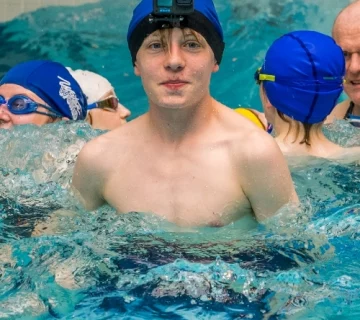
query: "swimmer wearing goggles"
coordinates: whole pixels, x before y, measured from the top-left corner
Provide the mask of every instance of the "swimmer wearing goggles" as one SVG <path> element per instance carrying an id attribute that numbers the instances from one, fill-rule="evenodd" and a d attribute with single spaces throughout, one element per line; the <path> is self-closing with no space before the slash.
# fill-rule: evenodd
<path id="1" fill-rule="evenodd" d="M 8 100 L 7 100 L 2 96 L 0 94 L 0 105 L 6 105 L 9 111 L 14 114 L 19 115 L 34 113 L 40 114 L 48 116 L 55 118 L 61 118 L 64 116 L 49 106 L 41 103 L 36 102 L 24 95 L 15 95 Z M 88 106 L 88 110 L 98 108 L 110 111 L 116 110 L 118 106 L 119 100 L 115 96 L 111 96 L 105 99 L 94 103 Z M 50 112 L 46 112 L 38 111 L 39 106 L 49 111 Z"/>
<path id="2" fill-rule="evenodd" d="M 55 118 L 62 118 L 63 116 L 52 108 L 44 104 L 38 103 L 34 101 L 28 97 L 24 95 L 15 95 L 8 100 L 7 100 L 2 96 L 0 94 L 0 106 L 6 105 L 8 109 L 12 114 L 19 115 L 34 113 L 45 115 Z M 38 111 L 39 106 L 49 111 L 50 112 L 46 112 Z"/>

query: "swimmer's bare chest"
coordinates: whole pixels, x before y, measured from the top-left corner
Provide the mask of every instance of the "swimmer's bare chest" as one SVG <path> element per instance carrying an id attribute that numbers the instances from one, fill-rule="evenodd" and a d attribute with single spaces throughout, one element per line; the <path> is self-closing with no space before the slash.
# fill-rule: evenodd
<path id="1" fill-rule="evenodd" d="M 231 222 L 245 216 L 252 215 L 251 205 L 242 190 L 239 175 L 236 168 L 227 157 L 214 154 L 211 158 L 193 155 L 189 157 L 180 157 L 176 159 L 162 159 L 160 155 L 156 158 L 138 158 L 123 170 L 119 169 L 117 173 L 112 175 L 106 183 L 104 196 L 106 201 L 120 212 L 125 213 L 134 211 L 152 213 L 160 216 L 179 225 L 207 225 L 220 226 Z"/>

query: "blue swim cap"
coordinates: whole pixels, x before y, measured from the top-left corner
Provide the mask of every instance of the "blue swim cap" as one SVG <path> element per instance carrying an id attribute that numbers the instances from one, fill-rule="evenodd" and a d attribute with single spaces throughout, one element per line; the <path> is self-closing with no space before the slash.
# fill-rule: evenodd
<path id="1" fill-rule="evenodd" d="M 15 84 L 23 87 L 33 92 L 43 100 L 51 107 L 65 117 L 74 120 L 82 120 L 86 118 L 87 106 L 86 98 L 79 85 L 66 68 L 61 64 L 56 62 L 44 60 L 31 60 L 17 65 L 10 69 L 0 81 L 0 85 L 7 84 Z"/>
<path id="2" fill-rule="evenodd" d="M 345 73 L 345 64 L 343 52 L 331 37 L 321 33 L 313 31 L 296 31 L 284 35 L 275 41 L 267 51 L 264 63 L 261 69 L 260 74 L 275 75 L 275 81 L 264 81 L 263 83 L 266 94 L 269 100 L 274 107 L 286 115 L 298 121 L 311 124 L 323 121 L 331 112 L 335 106 L 340 95 L 343 89 L 343 81 Z"/>
<path id="3" fill-rule="evenodd" d="M 217 63 L 220 64 L 225 45 L 223 41 L 223 32 L 214 4 L 212 0 L 194 0 L 194 12 L 185 16 L 183 21 L 181 21 L 180 26 L 182 28 L 189 28 L 194 30 L 202 35 L 212 49 Z M 149 22 L 149 18 L 153 12 L 153 0 L 142 0 L 134 10 L 132 19 L 129 25 L 127 37 L 128 44 L 133 63 L 136 61 L 136 55 L 145 38 L 156 30 L 169 27 L 169 25 L 164 26 L 164 22 Z"/>

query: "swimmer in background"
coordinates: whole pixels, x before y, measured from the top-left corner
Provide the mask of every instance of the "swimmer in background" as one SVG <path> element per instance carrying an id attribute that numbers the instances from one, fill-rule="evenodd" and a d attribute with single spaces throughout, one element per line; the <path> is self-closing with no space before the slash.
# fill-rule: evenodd
<path id="1" fill-rule="evenodd" d="M 90 71 L 78 69 L 73 71 L 71 68 L 67 67 L 68 70 L 73 77 L 79 84 L 87 99 L 88 105 L 93 105 L 102 100 L 102 106 L 99 108 L 93 108 L 87 112 L 86 121 L 90 123 L 93 128 L 104 130 L 111 130 L 126 123 L 128 118 L 131 114 L 129 110 L 119 102 L 115 90 L 109 81 L 104 77 L 99 74 Z"/>
<path id="2" fill-rule="evenodd" d="M 360 40 L 359 36 L 360 30 L 360 23 L 359 19 L 360 9 L 360 1 L 355 1 L 343 9 L 336 18 L 332 30 L 332 36 L 336 42 L 342 49 L 346 64 L 346 73 L 345 77 L 346 81 L 344 85 L 344 90 L 349 98 L 346 100 L 338 104 L 327 118 L 326 123 L 330 123 L 337 119 L 343 119 L 349 121 L 349 123 L 356 127 L 360 127 Z"/>
<path id="3" fill-rule="evenodd" d="M 152 0 L 143 0 L 135 9 L 128 31 L 128 43 L 134 66 L 134 73 L 141 78 L 149 103 L 149 112 L 116 129 L 90 141 L 81 151 L 74 170 L 73 185 L 87 210 L 94 210 L 107 202 L 120 213 L 135 212 L 149 212 L 182 226 L 221 226 L 239 219 L 253 227 L 256 223 L 274 215 L 281 207 L 289 203 L 298 201 L 285 159 L 271 136 L 211 97 L 209 90 L 211 75 L 219 70 L 224 46 L 222 29 L 213 2 L 209 0 L 198 0 L 194 3 L 195 11 L 177 24 L 151 23 L 149 19 L 154 10 Z"/>
<path id="4" fill-rule="evenodd" d="M 314 31 L 296 31 L 284 35 L 273 42 L 266 54 L 263 65 L 255 74 L 255 80 L 260 86 L 260 96 L 267 121 L 273 125 L 275 139 L 284 154 L 294 156 L 310 156 L 339 159 L 350 154 L 358 154 L 359 148 L 344 148 L 328 140 L 322 132 L 322 127 L 326 118 L 333 109 L 342 91 L 345 71 L 345 63 L 342 50 L 330 36 Z"/>
<path id="5" fill-rule="evenodd" d="M 94 115 L 90 114 L 89 120 L 92 118 L 96 128 L 107 129 L 112 129 L 116 126 L 114 122 L 121 125 L 130 113 L 126 108 L 122 107 L 116 112 L 118 106 L 116 98 L 95 101 L 88 105 L 87 98 L 79 84 L 65 67 L 61 64 L 56 62 L 45 60 L 31 60 L 17 65 L 8 71 L 0 81 L 0 128 L 8 129 L 16 125 L 33 124 L 39 126 L 64 120 L 76 120 L 74 121 L 86 120 L 88 109 L 94 109 Z M 103 109 L 103 108 L 114 107 L 113 113 Z M 110 101 L 116 99 L 116 103 Z"/>

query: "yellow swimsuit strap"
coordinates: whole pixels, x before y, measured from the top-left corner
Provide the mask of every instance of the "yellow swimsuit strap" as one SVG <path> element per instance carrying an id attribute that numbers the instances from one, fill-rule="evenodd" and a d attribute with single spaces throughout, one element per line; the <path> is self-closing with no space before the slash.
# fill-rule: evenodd
<path id="1" fill-rule="evenodd" d="M 265 128 L 262 122 L 259 118 L 256 113 L 255 113 L 250 109 L 241 107 L 239 108 L 234 109 L 235 111 L 236 112 L 242 115 L 251 121 L 256 125 L 262 129 L 265 130 Z"/>

